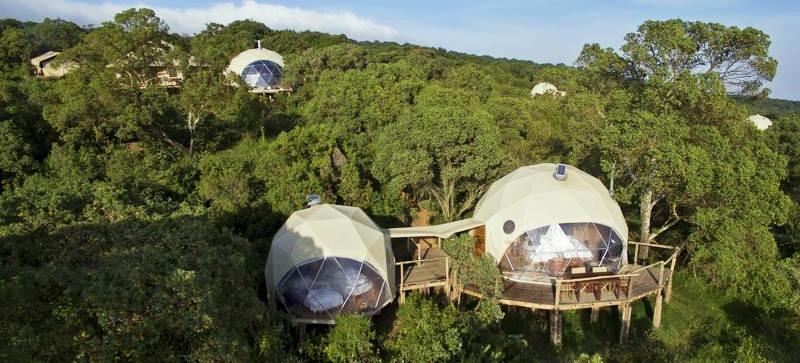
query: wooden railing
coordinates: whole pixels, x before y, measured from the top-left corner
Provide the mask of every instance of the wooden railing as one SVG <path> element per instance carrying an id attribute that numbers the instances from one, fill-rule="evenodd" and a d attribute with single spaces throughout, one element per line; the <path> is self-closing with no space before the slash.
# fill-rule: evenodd
<path id="1" fill-rule="evenodd" d="M 565 291 L 574 291 L 577 284 L 595 281 L 615 281 L 625 288 L 625 298 L 630 297 L 630 290 L 632 286 L 631 279 L 639 275 L 635 273 L 625 273 L 627 274 L 610 275 L 570 279 L 555 279 L 555 299 L 554 304 L 557 308 L 562 303 L 561 298 L 561 293 Z M 565 286 L 571 287 L 568 289 L 564 289 Z"/>
<path id="2" fill-rule="evenodd" d="M 444 270 L 445 279 L 443 280 L 440 278 L 427 281 L 428 283 L 433 282 L 449 281 L 449 274 L 450 266 L 449 262 L 450 256 L 440 256 L 431 258 L 411 260 L 407 261 L 396 262 L 395 266 L 399 267 L 400 273 L 400 278 L 399 285 L 401 292 L 406 286 L 405 280 L 406 276 L 406 270 L 405 266 L 411 264 L 418 266 L 422 266 L 424 263 L 429 262 L 443 260 L 445 261 Z"/>
<path id="3" fill-rule="evenodd" d="M 638 262 L 639 246 L 644 246 L 656 248 L 664 250 L 672 250 L 670 257 L 665 260 L 655 262 L 655 263 L 639 268 L 632 272 L 644 271 L 645 270 L 659 265 L 658 282 L 659 288 L 665 288 L 664 299 L 668 303 L 671 297 L 673 276 L 675 271 L 676 261 L 680 251 L 680 247 L 669 246 L 650 243 L 636 242 L 630 241 L 627 243 L 635 246 L 634 251 L 633 263 L 636 264 Z M 664 286 L 665 281 L 664 272 L 666 265 L 669 265 L 669 278 Z"/>

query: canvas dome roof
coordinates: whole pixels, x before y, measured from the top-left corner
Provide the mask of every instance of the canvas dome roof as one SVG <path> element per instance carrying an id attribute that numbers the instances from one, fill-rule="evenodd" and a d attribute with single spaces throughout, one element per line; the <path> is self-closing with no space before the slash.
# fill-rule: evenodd
<path id="1" fill-rule="evenodd" d="M 265 270 L 267 287 L 274 290 L 286 274 L 296 266 L 312 259 L 328 257 L 342 257 L 369 263 L 384 280 L 394 289 L 394 260 L 389 235 L 369 218 L 360 208 L 327 204 L 321 204 L 294 212 L 274 236 Z"/>
<path id="2" fill-rule="evenodd" d="M 284 61 L 281 55 L 273 51 L 262 48 L 256 48 L 243 51 L 232 59 L 225 71 L 226 73 L 231 72 L 235 73 L 237 76 L 241 74 L 245 67 L 256 61 L 269 61 L 274 63 L 283 68 L 284 66 Z"/>
<path id="3" fill-rule="evenodd" d="M 748 117 L 748 120 L 753 123 L 756 127 L 757 129 L 761 130 L 765 130 L 771 126 L 772 126 L 772 121 L 768 118 L 759 114 L 755 114 Z"/>
<path id="4" fill-rule="evenodd" d="M 554 178 L 555 164 L 545 163 L 519 168 L 493 183 L 477 205 L 472 219 L 484 221 L 486 229 L 486 252 L 496 258 L 502 256 L 509 244 L 518 236 L 526 231 L 553 224 L 590 222 L 597 223 L 610 227 L 627 242 L 628 228 L 620 208 L 600 181 L 592 176 L 572 166 L 567 166 L 567 178 L 563 182 Z"/>
<path id="5" fill-rule="evenodd" d="M 548 94 L 551 95 L 559 95 L 564 96 L 567 92 L 559 91 L 556 86 L 550 83 L 546 82 L 542 82 L 537 84 L 532 88 L 531 92 L 531 96 L 544 95 Z"/>

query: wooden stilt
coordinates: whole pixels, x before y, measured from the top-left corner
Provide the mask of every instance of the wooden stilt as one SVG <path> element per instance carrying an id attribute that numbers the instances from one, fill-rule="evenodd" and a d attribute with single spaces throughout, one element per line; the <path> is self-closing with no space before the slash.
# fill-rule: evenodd
<path id="1" fill-rule="evenodd" d="M 621 326 L 620 335 L 619 340 L 620 338 L 620 344 L 623 345 L 627 343 L 630 328 L 631 310 L 631 304 L 624 303 L 620 305 L 621 321 L 622 319 Z"/>
<path id="2" fill-rule="evenodd" d="M 654 309 L 653 320 L 653 328 L 656 329 L 660 328 L 661 322 L 662 308 L 663 304 L 662 302 L 663 298 L 661 289 L 659 289 L 656 294 L 656 300 Z"/>
<path id="3" fill-rule="evenodd" d="M 399 296 L 399 304 L 401 304 L 402 305 L 405 301 L 405 293 L 404 291 L 400 291 Z"/>
<path id="4" fill-rule="evenodd" d="M 557 347 L 561 345 L 562 339 L 562 321 L 559 310 L 550 310 L 550 336 L 552 345 Z"/>
<path id="5" fill-rule="evenodd" d="M 598 307 L 592 307 L 591 310 L 591 320 L 590 318 L 591 323 L 595 323 L 599 320 L 599 316 L 600 308 Z"/>
<path id="6" fill-rule="evenodd" d="M 680 251 L 680 249 L 676 249 L 673 256 L 671 263 L 669 281 L 668 279 L 664 300 L 664 302 L 669 303 L 671 298 L 672 290 L 672 286 L 674 278 L 675 272 L 676 261 Z"/>

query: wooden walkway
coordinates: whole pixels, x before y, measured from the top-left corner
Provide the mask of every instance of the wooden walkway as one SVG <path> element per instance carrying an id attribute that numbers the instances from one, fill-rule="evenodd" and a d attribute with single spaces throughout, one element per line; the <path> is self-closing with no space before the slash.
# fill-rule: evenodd
<path id="1" fill-rule="evenodd" d="M 414 251 L 413 256 L 420 258 L 415 260 L 396 262 L 396 276 L 395 280 L 398 284 L 399 302 L 404 303 L 406 291 L 427 289 L 433 287 L 443 287 L 449 292 L 450 281 L 449 278 L 449 256 L 438 248 L 427 248 Z"/>

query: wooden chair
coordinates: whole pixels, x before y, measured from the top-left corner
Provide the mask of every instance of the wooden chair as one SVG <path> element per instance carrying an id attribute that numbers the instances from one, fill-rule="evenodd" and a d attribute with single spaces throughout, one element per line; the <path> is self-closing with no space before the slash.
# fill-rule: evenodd
<path id="1" fill-rule="evenodd" d="M 617 298 L 620 298 L 624 292 L 624 296 L 628 299 L 630 291 L 629 279 L 623 278 L 619 279 L 618 279 L 616 285 L 615 283 L 614 291 Z"/>

